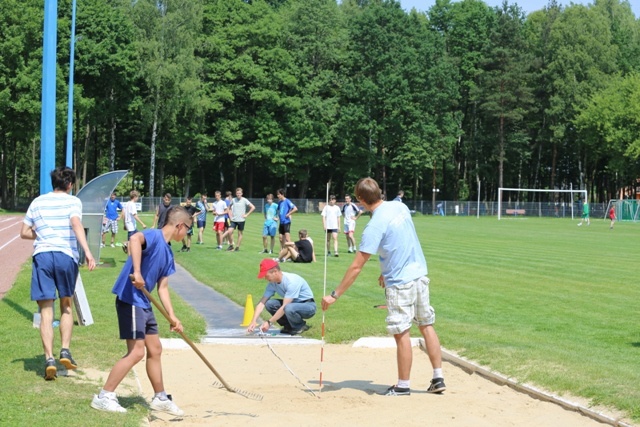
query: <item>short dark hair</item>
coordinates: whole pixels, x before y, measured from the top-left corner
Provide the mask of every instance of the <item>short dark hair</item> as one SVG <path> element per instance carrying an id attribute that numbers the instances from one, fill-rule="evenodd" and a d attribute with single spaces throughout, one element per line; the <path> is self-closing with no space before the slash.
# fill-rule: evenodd
<path id="1" fill-rule="evenodd" d="M 74 170 L 66 166 L 60 166 L 53 170 L 50 174 L 52 186 L 54 190 L 58 190 L 67 191 L 69 187 L 69 184 L 73 185 L 76 181 L 76 174 Z"/>
<path id="2" fill-rule="evenodd" d="M 281 194 L 281 195 L 285 196 L 286 193 L 285 192 L 284 188 L 280 188 L 277 190 L 277 194 Z"/>

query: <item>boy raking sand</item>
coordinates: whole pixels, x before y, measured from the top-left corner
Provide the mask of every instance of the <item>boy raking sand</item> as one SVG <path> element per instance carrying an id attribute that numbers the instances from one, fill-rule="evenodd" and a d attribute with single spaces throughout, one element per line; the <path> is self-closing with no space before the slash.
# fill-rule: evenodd
<path id="1" fill-rule="evenodd" d="M 129 244 L 129 257 L 114 285 L 112 292 L 117 295 L 116 308 L 119 325 L 120 338 L 126 340 L 127 352 L 113 367 L 102 390 L 92 400 L 91 407 L 99 410 L 111 412 L 127 412 L 119 403 L 115 392 L 116 388 L 132 368 L 146 356 L 146 371 L 155 393 L 150 405 L 151 409 L 182 417 L 183 412 L 168 396 L 165 391 L 162 376 L 161 358 L 162 348 L 158 333 L 158 325 L 150 303 L 141 290 L 144 286 L 151 293 L 157 284 L 159 297 L 173 324 L 171 331 L 183 332 L 183 326 L 174 314 L 171 302 L 168 285 L 168 276 L 176 272 L 173 253 L 168 243 L 171 239 L 177 242 L 182 240 L 192 225 L 193 217 L 181 206 L 173 206 L 168 211 L 165 225 L 160 229 L 151 229 L 131 236 Z"/>

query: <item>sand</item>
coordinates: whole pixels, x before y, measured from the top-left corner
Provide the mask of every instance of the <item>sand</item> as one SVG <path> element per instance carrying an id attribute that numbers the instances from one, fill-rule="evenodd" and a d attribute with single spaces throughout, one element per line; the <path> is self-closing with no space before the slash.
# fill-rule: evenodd
<path id="1" fill-rule="evenodd" d="M 200 350 L 230 386 L 263 397 L 261 401 L 249 399 L 213 385 L 216 378 L 193 350 L 165 348 L 163 355 L 164 386 L 185 413 L 181 418 L 152 411 L 147 424 L 153 427 L 170 426 L 259 426 L 263 427 L 290 426 L 379 426 L 383 425 L 420 426 L 428 425 L 457 426 L 598 426 L 605 425 L 577 412 L 564 409 L 558 405 L 538 400 L 505 386 L 500 386 L 475 374 L 470 374 L 445 361 L 444 368 L 447 391 L 439 396 L 425 392 L 431 378 L 431 369 L 426 354 L 418 347 L 414 347 L 411 396 L 387 397 L 378 395 L 396 380 L 395 348 L 355 348 L 350 345 L 324 345 L 324 361 L 320 363 L 321 345 L 292 345 L 279 342 L 271 344 L 273 351 L 261 340 L 252 345 L 215 344 L 197 344 Z M 153 393 L 141 362 L 135 369 L 138 380 L 132 375 L 117 391 L 122 396 L 141 394 L 149 401 Z M 319 388 L 320 371 L 322 371 L 323 387 Z M 93 373 L 100 376 L 108 373 Z"/>

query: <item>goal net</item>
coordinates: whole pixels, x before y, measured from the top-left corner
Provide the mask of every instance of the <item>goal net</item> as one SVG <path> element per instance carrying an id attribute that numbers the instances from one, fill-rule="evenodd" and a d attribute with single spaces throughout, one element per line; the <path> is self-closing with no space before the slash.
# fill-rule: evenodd
<path id="1" fill-rule="evenodd" d="M 640 204 L 638 200 L 630 199 L 611 199 L 608 204 L 606 209 L 604 213 L 604 219 L 609 219 L 609 211 L 613 206 L 617 221 L 631 221 L 636 222 L 640 220 Z"/>
<path id="2" fill-rule="evenodd" d="M 583 201 L 587 199 L 587 190 L 581 190 L 538 189 L 516 188 L 506 188 L 502 187 L 498 189 L 498 220 L 504 217 L 540 217 L 573 218 L 581 215 L 583 205 Z"/>

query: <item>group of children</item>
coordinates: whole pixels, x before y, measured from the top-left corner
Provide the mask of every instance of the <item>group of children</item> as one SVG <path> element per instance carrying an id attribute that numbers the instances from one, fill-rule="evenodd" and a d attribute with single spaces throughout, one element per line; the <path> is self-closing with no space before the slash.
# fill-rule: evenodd
<path id="1" fill-rule="evenodd" d="M 168 277 L 176 271 L 170 241 L 183 242 L 181 251 L 189 252 L 194 222 L 199 230 L 197 243 L 202 244 L 207 212 L 213 212 L 218 249 L 222 249 L 222 241 L 229 239 L 228 251 L 239 251 L 246 218 L 255 210 L 255 206 L 242 196 L 242 188 L 237 188 L 236 197 L 228 201 L 222 199 L 221 192 L 215 191 L 215 202 L 209 206 L 205 193 L 194 207 L 191 198 L 187 198 L 185 206 L 171 205 L 171 194 L 164 194 L 163 202 L 157 209 L 152 228 L 141 232 L 137 231 L 137 223 L 146 229 L 146 224 L 138 217 L 137 204 L 140 194 L 131 190 L 129 202 L 121 204 L 112 193 L 105 207 L 105 219 L 102 230 L 102 247 L 105 243 L 106 236 L 110 231 L 112 248 L 118 229 L 118 221 L 123 218 L 128 240 L 123 248 L 129 255 L 112 289 L 115 298 L 120 338 L 126 341 L 127 352 L 113 367 L 99 393 L 93 396 L 91 408 L 109 412 L 127 412 L 118 402 L 115 390 L 128 373 L 137 363 L 146 358 L 146 371 L 155 393 L 150 403 L 151 409 L 179 416 L 184 414 L 165 391 L 162 376 L 161 357 L 162 349 L 158 333 L 158 324 L 149 301 L 142 289 L 151 293 L 157 287 L 160 300 L 171 320 L 171 331 L 183 332 L 182 324 L 174 313 L 168 288 Z M 41 336 L 45 353 L 45 379 L 54 380 L 57 375 L 56 363 L 53 354 L 53 332 L 51 326 L 53 306 L 57 293 L 61 300 L 62 318 L 61 324 L 62 348 L 59 361 L 69 370 L 78 367 L 69 350 L 72 327 L 70 302 L 74 293 L 77 276 L 78 244 L 83 247 L 90 270 L 96 267 L 81 226 L 81 201 L 69 194 L 75 178 L 75 172 L 68 168 L 59 168 L 52 172 L 53 192 L 35 199 L 28 211 L 21 234 L 23 238 L 36 240 L 32 281 L 32 299 L 38 301 L 42 314 Z M 298 232 L 299 240 L 295 243 L 290 240 L 291 217 L 298 209 L 286 196 L 283 189 L 277 189 L 277 204 L 270 193 L 264 208 L 263 247 L 262 253 L 273 253 L 277 222 L 281 245 L 278 261 L 312 262 L 316 260 L 312 241 L 304 229 Z M 354 236 L 355 222 L 363 212 L 346 196 L 343 208 L 336 206 L 336 197 L 332 195 L 322 212 L 323 225 L 327 236 L 327 254 L 330 240 L 334 239 L 334 255 L 338 256 L 337 236 L 340 225 L 340 217 L 344 217 L 344 228 L 350 252 L 357 251 Z M 237 245 L 233 238 L 234 229 L 238 230 Z M 48 212 L 53 208 L 49 199 L 54 200 L 56 212 Z M 57 203 L 60 197 L 65 197 L 66 204 Z M 76 268 L 68 268 L 67 257 Z M 57 258 L 44 260 L 50 254 Z M 64 216 L 58 212 L 65 209 Z"/>

